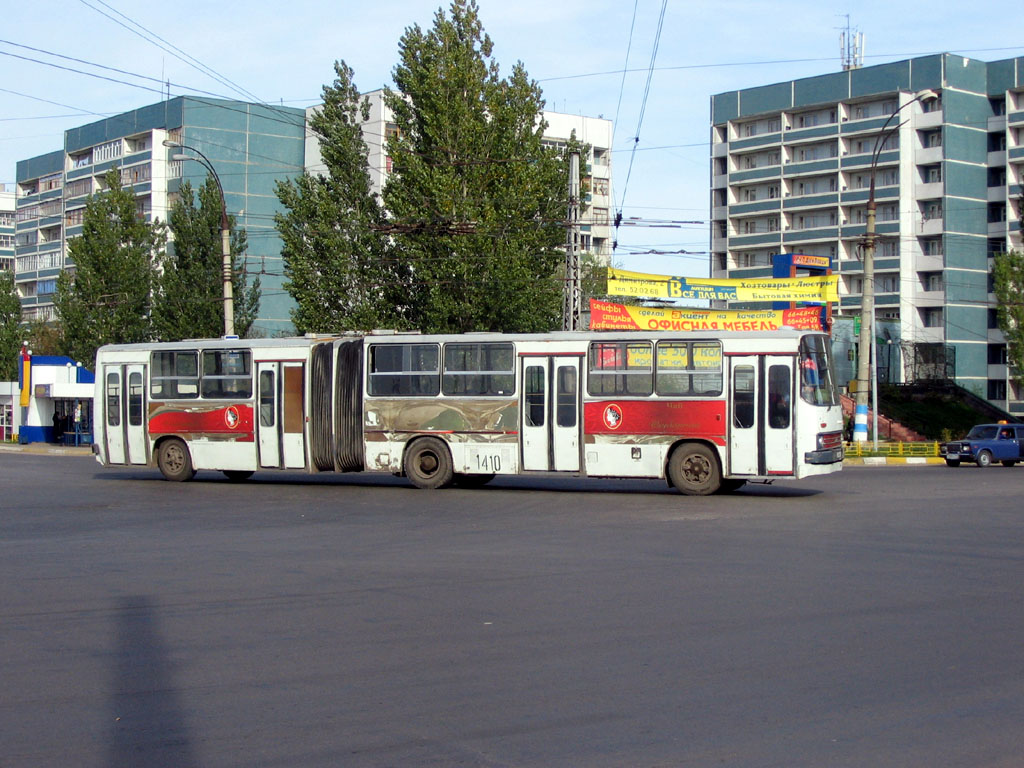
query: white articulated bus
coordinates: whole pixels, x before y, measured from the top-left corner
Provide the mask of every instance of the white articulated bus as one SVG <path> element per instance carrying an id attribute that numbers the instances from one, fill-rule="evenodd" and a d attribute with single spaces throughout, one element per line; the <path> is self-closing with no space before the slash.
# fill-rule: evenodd
<path id="1" fill-rule="evenodd" d="M 97 355 L 94 450 L 101 465 L 157 466 L 168 480 L 190 480 L 197 470 L 214 470 L 240 481 L 259 471 L 372 471 L 403 475 L 419 488 L 439 488 L 450 484 L 481 485 L 497 475 L 564 474 L 587 477 L 665 478 L 682 493 L 702 495 L 737 488 L 747 481 L 806 477 L 840 470 L 843 456 L 842 418 L 827 334 L 783 329 L 769 333 L 582 332 L 519 335 L 505 334 L 422 335 L 377 332 L 364 335 L 261 340 L 230 339 L 104 346 Z"/>

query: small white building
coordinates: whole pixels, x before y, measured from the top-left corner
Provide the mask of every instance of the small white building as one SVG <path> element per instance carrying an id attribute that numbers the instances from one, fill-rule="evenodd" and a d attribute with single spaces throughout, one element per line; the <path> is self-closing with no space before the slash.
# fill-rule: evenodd
<path id="1" fill-rule="evenodd" d="M 94 374 L 68 357 L 28 355 L 26 360 L 19 356 L 19 381 L 0 383 L 0 440 L 7 442 L 15 440 L 22 444 L 38 442 L 60 442 L 73 445 L 91 443 L 94 384 Z"/>

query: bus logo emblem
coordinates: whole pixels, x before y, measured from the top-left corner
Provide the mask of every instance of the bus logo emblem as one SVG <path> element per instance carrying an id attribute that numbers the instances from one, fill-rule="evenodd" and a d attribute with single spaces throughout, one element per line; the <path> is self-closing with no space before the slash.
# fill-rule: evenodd
<path id="1" fill-rule="evenodd" d="M 611 404 L 606 407 L 603 413 L 603 419 L 606 426 L 610 429 L 617 429 L 621 424 L 623 416 L 621 408 L 615 404 Z"/>
<path id="2" fill-rule="evenodd" d="M 233 405 L 225 410 L 224 418 L 226 426 L 230 429 L 234 429 L 239 423 L 239 415 L 237 410 Z"/>

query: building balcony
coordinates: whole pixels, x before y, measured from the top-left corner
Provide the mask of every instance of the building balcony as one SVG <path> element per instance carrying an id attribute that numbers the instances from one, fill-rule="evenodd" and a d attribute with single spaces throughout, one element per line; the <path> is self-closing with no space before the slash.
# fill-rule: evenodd
<path id="1" fill-rule="evenodd" d="M 1007 161 L 1007 152 L 1004 150 L 1000 151 L 996 151 L 988 152 L 987 157 L 987 163 L 989 167 L 992 167 L 1006 165 Z"/>
<path id="2" fill-rule="evenodd" d="M 943 343 L 945 340 L 945 331 L 943 326 L 928 327 L 915 323 L 914 327 L 911 333 L 911 340 L 917 343 Z"/>
<path id="3" fill-rule="evenodd" d="M 934 218 L 920 220 L 918 227 L 918 234 L 924 236 L 937 236 L 942 234 L 944 230 L 944 222 L 942 216 Z"/>
<path id="4" fill-rule="evenodd" d="M 944 267 L 944 258 L 942 254 L 927 254 L 921 253 L 914 258 L 914 267 L 915 271 L 926 272 L 933 272 L 942 271 Z"/>
<path id="5" fill-rule="evenodd" d="M 928 199 L 934 199 L 942 197 L 944 193 L 943 182 L 939 181 L 917 184 L 914 187 L 915 198 L 919 200 Z"/>
<path id="6" fill-rule="evenodd" d="M 988 222 L 988 237 L 1005 237 L 1007 230 L 1007 224 L 1005 220 Z"/>
<path id="7" fill-rule="evenodd" d="M 917 115 L 914 120 L 914 128 L 920 130 L 940 127 L 943 123 L 943 110 L 940 109 L 929 112 L 925 112 Z"/>
<path id="8" fill-rule="evenodd" d="M 721 142 L 713 145 L 712 150 L 712 158 L 727 157 L 729 150 L 729 144 L 725 142 Z"/>
<path id="9" fill-rule="evenodd" d="M 919 165 L 930 164 L 935 164 L 941 162 L 943 158 L 943 147 L 938 146 L 936 147 L 928 147 L 916 150 L 914 154 L 914 162 Z"/>
<path id="10" fill-rule="evenodd" d="M 1007 119 L 1006 115 L 996 115 L 988 118 L 987 125 L 987 132 L 1001 132 L 1006 130 L 1007 124 Z"/>
<path id="11" fill-rule="evenodd" d="M 941 307 L 945 305 L 945 293 L 943 289 L 935 290 L 927 290 L 920 286 L 916 286 L 913 292 L 913 301 L 916 306 Z"/>
<path id="12" fill-rule="evenodd" d="M 1002 202 L 1007 199 L 1006 186 L 994 186 L 988 188 L 987 195 L 988 202 Z"/>

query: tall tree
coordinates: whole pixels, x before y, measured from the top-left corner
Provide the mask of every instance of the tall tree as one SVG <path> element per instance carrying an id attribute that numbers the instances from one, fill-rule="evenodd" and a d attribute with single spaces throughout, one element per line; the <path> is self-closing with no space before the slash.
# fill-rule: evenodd
<path id="1" fill-rule="evenodd" d="M 410 323 L 426 332 L 497 331 L 547 331 L 559 325 L 563 283 L 556 274 L 564 256 L 568 164 L 556 150 L 543 145 L 542 93 L 519 62 L 505 79 L 492 55 L 492 42 L 483 30 L 475 0 L 452 0 L 449 16 L 439 9 L 429 32 L 414 26 L 407 29 L 400 42 L 400 62 L 392 73 L 398 91 L 385 94 L 398 129 L 387 142 L 396 169 L 384 188 L 384 202 L 392 218 L 396 248 L 414 276 L 410 298 Z"/>
<path id="2" fill-rule="evenodd" d="M 368 151 L 362 136 L 361 123 L 369 119 L 369 105 L 354 86 L 352 70 L 342 61 L 335 64 L 336 80 L 323 88 L 323 107 L 310 118 L 309 126 L 318 139 L 325 170 L 322 174 L 305 173 L 293 181 L 278 183 L 277 194 L 286 211 L 275 218 L 282 238 L 286 288 L 297 303 L 291 317 L 298 332 L 332 332 L 400 326 L 407 280 L 394 261 L 387 236 L 382 232 L 386 219 L 378 197 L 373 193 L 369 174 Z"/>
<path id="3" fill-rule="evenodd" d="M 104 177 L 106 190 L 90 196 L 85 209 L 81 235 L 70 240 L 68 251 L 75 268 L 64 272 L 58 277 L 55 307 L 62 330 L 62 346 L 66 354 L 90 367 L 94 364 L 96 349 L 103 344 L 142 342 L 151 339 L 152 297 L 166 241 L 165 227 L 161 222 L 147 223 L 136 211 L 136 198 L 132 189 L 122 187 L 119 173 L 115 168 Z"/>
<path id="4" fill-rule="evenodd" d="M 157 297 L 153 312 L 153 329 L 155 338 L 166 341 L 190 338 L 216 338 L 224 333 L 222 217 L 222 202 L 217 181 L 209 175 L 196 194 L 188 181 L 182 186 L 180 196 L 169 211 L 169 225 L 172 241 L 158 283 Z M 236 229 L 234 216 L 229 216 L 231 266 L 235 333 L 242 337 L 248 336 L 257 312 L 261 295 L 260 281 L 256 277 L 250 286 L 241 265 L 247 245 L 246 231 Z"/>
<path id="5" fill-rule="evenodd" d="M 1008 349 L 1008 358 L 1011 374 L 1015 381 L 1020 382 L 1024 376 L 1024 298 L 1024 253 L 1016 251 L 995 254 L 993 266 L 994 290 L 997 302 L 997 323 L 1007 341 Z"/>
<path id="6" fill-rule="evenodd" d="M 21 303 L 16 293 L 13 272 L 0 268 L 0 382 L 4 382 L 16 380 L 19 353 L 21 348 Z"/>

